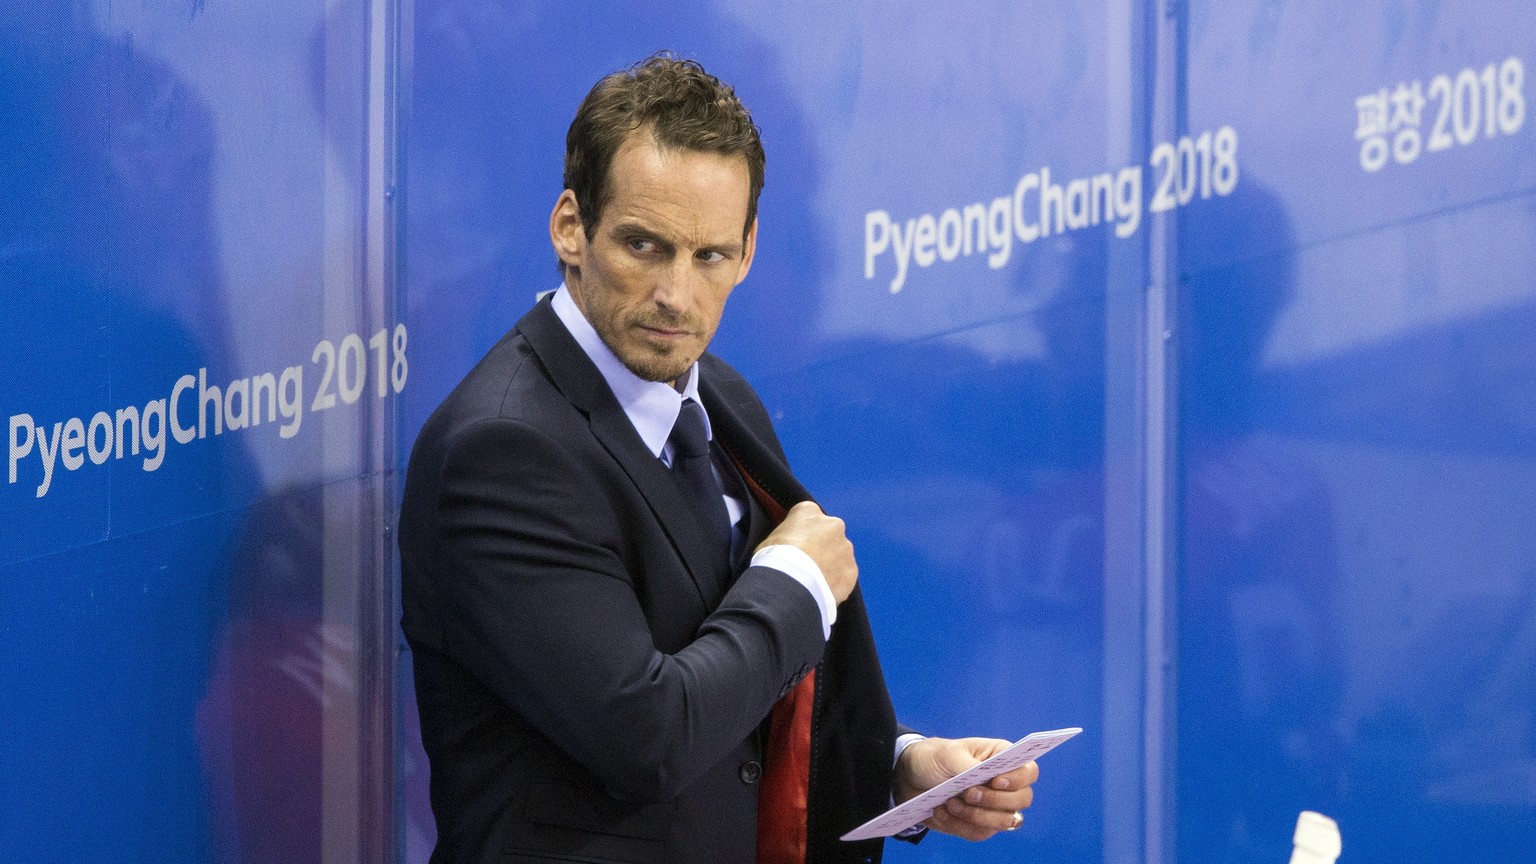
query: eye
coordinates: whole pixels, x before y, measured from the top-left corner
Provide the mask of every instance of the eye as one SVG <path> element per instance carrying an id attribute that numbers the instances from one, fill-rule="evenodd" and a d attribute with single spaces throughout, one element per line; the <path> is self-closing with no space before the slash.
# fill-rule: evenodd
<path id="1" fill-rule="evenodd" d="M 726 260 L 726 255 L 718 250 L 701 250 L 697 255 L 698 259 L 706 263 L 716 263 Z"/>
<path id="2" fill-rule="evenodd" d="M 633 237 L 626 241 L 629 248 L 633 251 L 639 253 L 649 253 L 655 251 L 657 247 L 655 242 L 650 239 L 642 237 Z"/>

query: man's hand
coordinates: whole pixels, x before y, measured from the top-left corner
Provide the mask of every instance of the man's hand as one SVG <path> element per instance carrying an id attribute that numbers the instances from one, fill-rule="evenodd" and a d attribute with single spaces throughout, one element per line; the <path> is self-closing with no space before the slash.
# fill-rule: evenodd
<path id="1" fill-rule="evenodd" d="M 806 501 L 797 504 L 789 510 L 784 519 L 759 547 L 780 544 L 792 545 L 802 550 L 818 565 L 836 601 L 840 603 L 848 597 L 857 583 L 858 570 L 851 542 L 846 538 L 844 520 L 826 515 L 815 502 Z"/>
<path id="2" fill-rule="evenodd" d="M 998 776 L 985 785 L 971 787 L 937 808 L 923 824 L 934 830 L 975 841 L 988 839 L 1000 831 L 1014 830 L 1023 822 L 1020 811 L 1031 806 L 1033 796 L 1032 785 L 1038 777 L 1038 767 L 1033 761 Z M 1007 748 L 1012 742 L 1000 739 L 980 738 L 951 739 L 927 738 L 915 742 L 905 749 L 897 763 L 893 785 L 895 801 L 900 803 L 952 777 Z"/>

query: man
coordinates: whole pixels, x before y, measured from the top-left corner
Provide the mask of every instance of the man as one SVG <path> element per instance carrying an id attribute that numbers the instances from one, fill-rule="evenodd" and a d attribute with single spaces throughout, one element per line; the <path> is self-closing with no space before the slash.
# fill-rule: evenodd
<path id="1" fill-rule="evenodd" d="M 841 521 L 823 513 L 791 474 L 762 403 L 735 370 L 705 352 L 731 290 L 747 276 L 754 254 L 764 157 L 755 125 L 732 91 L 696 64 L 660 56 L 598 82 L 581 106 L 568 134 L 564 189 L 551 214 L 550 233 L 565 279 L 497 344 L 425 424 L 410 461 L 400 528 L 405 633 L 414 651 L 417 694 L 439 835 L 433 862 L 605 861 L 794 864 L 879 860 L 880 840 L 842 844 L 837 836 L 1007 745 L 995 739 L 950 740 L 898 734 L 857 585 L 857 565 Z M 945 804 L 926 824 L 973 840 L 1017 827 L 1037 772 L 1030 764 Z"/>

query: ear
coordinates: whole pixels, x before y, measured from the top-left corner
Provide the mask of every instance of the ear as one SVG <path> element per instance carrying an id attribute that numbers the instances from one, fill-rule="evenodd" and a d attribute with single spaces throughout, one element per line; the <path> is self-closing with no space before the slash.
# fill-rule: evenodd
<path id="1" fill-rule="evenodd" d="M 755 250 L 758 227 L 758 221 L 755 216 L 747 234 L 743 246 L 743 252 L 742 261 L 735 282 L 737 286 L 745 279 L 750 269 L 755 256 Z"/>
<path id="2" fill-rule="evenodd" d="M 551 214 L 549 228 L 552 245 L 557 256 L 566 267 L 580 270 L 587 240 L 575 195 L 572 190 L 567 189 L 562 192 L 555 205 Z"/>

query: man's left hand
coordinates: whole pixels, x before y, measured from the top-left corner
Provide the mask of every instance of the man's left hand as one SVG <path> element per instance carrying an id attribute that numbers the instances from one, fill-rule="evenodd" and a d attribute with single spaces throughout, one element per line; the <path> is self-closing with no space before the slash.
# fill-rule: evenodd
<path id="1" fill-rule="evenodd" d="M 923 824 L 934 830 L 975 841 L 986 840 L 1001 831 L 1013 830 L 1022 823 L 1022 810 L 1029 807 L 1033 799 L 1032 785 L 1038 777 L 1038 767 L 1033 761 L 997 776 L 984 785 L 971 787 L 939 806 Z M 942 739 L 926 738 L 914 742 L 903 751 L 896 765 L 894 785 L 895 801 L 900 803 L 952 777 L 1007 748 L 1013 742 L 988 738 Z"/>

